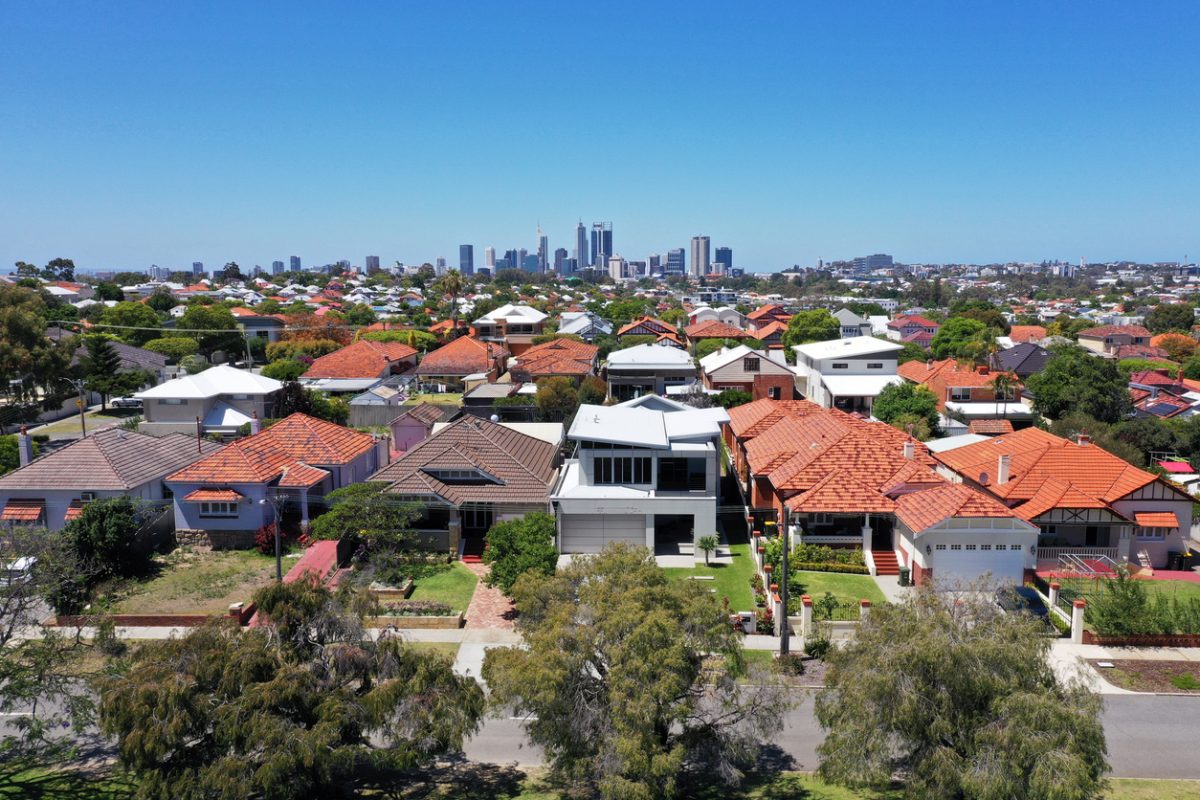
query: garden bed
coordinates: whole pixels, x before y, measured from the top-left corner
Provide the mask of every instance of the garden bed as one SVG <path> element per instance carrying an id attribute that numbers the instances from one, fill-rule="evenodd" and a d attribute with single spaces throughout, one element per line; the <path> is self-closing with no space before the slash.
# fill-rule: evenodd
<path id="1" fill-rule="evenodd" d="M 1200 694 L 1200 662 L 1190 661 L 1139 660 L 1104 660 L 1104 663 L 1112 663 L 1112 668 L 1098 666 L 1101 660 L 1089 660 L 1091 665 L 1101 677 L 1114 685 L 1131 691 Z"/>
<path id="2" fill-rule="evenodd" d="M 459 612 L 455 614 L 442 616 L 400 615 L 394 616 L 384 615 L 364 618 L 364 626 L 368 628 L 385 628 L 391 626 L 401 629 L 457 629 L 463 627 L 465 620 L 464 612 Z"/>

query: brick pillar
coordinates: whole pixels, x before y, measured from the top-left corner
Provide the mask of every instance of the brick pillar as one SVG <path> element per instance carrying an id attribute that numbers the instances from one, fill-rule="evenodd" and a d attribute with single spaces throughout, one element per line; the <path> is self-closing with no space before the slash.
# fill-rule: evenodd
<path id="1" fill-rule="evenodd" d="M 806 640 L 813 635 L 813 602 L 811 596 L 804 594 L 801 598 L 802 605 L 801 618 L 801 636 Z"/>
<path id="2" fill-rule="evenodd" d="M 1052 610 L 1057 605 L 1061 586 L 1058 582 L 1053 582 L 1049 584 L 1049 604 Z"/>
<path id="3" fill-rule="evenodd" d="M 1082 644 L 1083 640 L 1085 608 L 1086 608 L 1086 601 L 1082 599 L 1074 601 L 1072 612 L 1071 638 L 1072 644 Z"/>
<path id="4" fill-rule="evenodd" d="M 869 614 L 871 606 L 871 601 L 867 599 L 860 599 L 860 619 L 865 619 Z"/>

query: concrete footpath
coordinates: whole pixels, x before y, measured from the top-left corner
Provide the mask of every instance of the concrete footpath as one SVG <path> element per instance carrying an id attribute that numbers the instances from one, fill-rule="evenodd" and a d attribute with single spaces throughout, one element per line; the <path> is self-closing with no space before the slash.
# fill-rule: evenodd
<path id="1" fill-rule="evenodd" d="M 1195 663 L 1200 668 L 1200 648 L 1138 647 L 1109 647 L 1097 645 L 1074 644 L 1064 640 L 1057 640 L 1051 647 L 1050 662 L 1057 675 L 1064 680 L 1078 679 L 1099 693 L 1105 695 L 1147 695 L 1118 687 L 1103 679 L 1098 671 L 1092 668 L 1087 662 L 1094 660 L 1122 660 L 1179 661 Z"/>

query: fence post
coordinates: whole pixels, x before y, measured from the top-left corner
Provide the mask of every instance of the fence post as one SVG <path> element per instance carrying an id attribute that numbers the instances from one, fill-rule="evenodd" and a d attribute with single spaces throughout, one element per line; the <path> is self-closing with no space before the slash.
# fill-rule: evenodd
<path id="1" fill-rule="evenodd" d="M 1051 609 L 1056 608 L 1059 598 L 1059 594 L 1061 587 L 1060 583 L 1056 582 L 1051 582 L 1049 585 L 1049 605 Z"/>
<path id="2" fill-rule="evenodd" d="M 801 614 L 801 634 L 805 642 L 812 636 L 813 628 L 813 602 L 811 596 L 804 594 L 801 598 L 802 607 Z"/>
<path id="3" fill-rule="evenodd" d="M 860 619 L 864 619 L 868 616 L 871 606 L 871 601 L 867 599 L 860 599 Z"/>
<path id="4" fill-rule="evenodd" d="M 1074 601 L 1072 612 L 1071 631 L 1071 640 L 1073 644 L 1083 644 L 1084 621 L 1086 601 L 1082 599 Z"/>

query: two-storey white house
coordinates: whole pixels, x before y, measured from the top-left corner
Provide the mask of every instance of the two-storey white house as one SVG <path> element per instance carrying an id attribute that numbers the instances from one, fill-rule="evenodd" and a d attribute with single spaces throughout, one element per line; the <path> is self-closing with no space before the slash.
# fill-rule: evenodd
<path id="1" fill-rule="evenodd" d="M 281 382 L 246 370 L 220 365 L 196 374 L 174 379 L 133 395 L 143 401 L 144 420 L 139 427 L 141 432 L 159 436 L 171 433 L 195 434 L 198 418 L 203 432 L 231 436 L 256 417 L 261 420 L 272 416 L 275 396 L 283 386 Z"/>
<path id="2" fill-rule="evenodd" d="M 648 547 L 660 555 L 691 555 L 703 558 L 696 544 L 701 537 L 715 534 L 720 481 L 719 446 L 722 425 L 730 420 L 724 408 L 696 409 L 659 396 L 648 395 L 614 406 L 581 405 L 567 436 L 576 447 L 550 497 L 558 518 L 558 548 L 566 554 L 599 552 L 608 542 L 624 541 Z"/>
<path id="3" fill-rule="evenodd" d="M 869 414 L 875 397 L 888 385 L 902 383 L 903 379 L 897 375 L 898 353 L 904 347 L 897 343 L 866 336 L 860 336 L 794 346 L 798 387 L 807 399 L 824 407 Z"/>
<path id="4" fill-rule="evenodd" d="M 665 395 L 668 387 L 685 385 L 695 382 L 697 375 L 697 367 L 688 351 L 666 344 L 648 343 L 611 352 L 608 357 L 605 372 L 607 378 L 609 395 L 618 400 L 627 400 L 650 394 Z"/>

